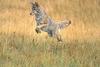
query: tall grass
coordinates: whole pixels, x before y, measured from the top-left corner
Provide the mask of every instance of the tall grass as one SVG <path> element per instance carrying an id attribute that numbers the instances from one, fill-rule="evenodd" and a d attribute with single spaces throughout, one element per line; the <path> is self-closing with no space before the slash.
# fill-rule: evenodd
<path id="1" fill-rule="evenodd" d="M 100 14 L 100 1 L 98 0 L 36 0 L 44 9 L 48 15 L 52 17 L 55 21 L 59 21 L 63 20 L 68 19 L 72 21 L 72 23 L 69 27 L 62 30 L 61 33 L 64 40 L 64 42 L 60 43 L 55 40 L 55 39 L 48 37 L 48 35 L 47 34 L 43 32 L 40 34 L 36 34 L 35 30 L 34 32 L 35 24 L 36 24 L 34 18 L 28 14 L 31 12 L 31 8 L 30 1 L 28 0 L 0 0 L 0 67 L 100 67 L 100 22 L 100 18 L 99 20 Z"/>

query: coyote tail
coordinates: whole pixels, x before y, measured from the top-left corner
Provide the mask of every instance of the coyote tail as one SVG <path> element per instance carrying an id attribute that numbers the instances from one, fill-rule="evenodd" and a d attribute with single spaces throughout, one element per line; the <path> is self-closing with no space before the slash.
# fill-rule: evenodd
<path id="1" fill-rule="evenodd" d="M 59 29 L 62 29 L 69 26 L 71 23 L 70 19 L 69 21 L 67 20 L 63 21 L 60 22 L 62 23 L 58 23 Z"/>

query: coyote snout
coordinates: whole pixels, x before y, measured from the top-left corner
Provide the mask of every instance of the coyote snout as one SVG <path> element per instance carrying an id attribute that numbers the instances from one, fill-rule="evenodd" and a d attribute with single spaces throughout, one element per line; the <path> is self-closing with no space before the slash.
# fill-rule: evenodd
<path id="1" fill-rule="evenodd" d="M 40 6 L 36 1 L 35 3 L 31 3 L 32 7 L 32 13 L 31 11 L 30 15 L 35 15 L 35 19 L 37 24 L 35 31 L 38 33 L 41 33 L 41 31 L 47 32 L 50 37 L 54 37 L 57 38 L 58 41 L 62 41 L 61 35 L 59 34 L 59 30 L 64 28 L 70 25 L 71 23 L 71 21 L 70 20 L 62 21 L 59 23 L 57 23 L 46 14 L 46 13 Z"/>

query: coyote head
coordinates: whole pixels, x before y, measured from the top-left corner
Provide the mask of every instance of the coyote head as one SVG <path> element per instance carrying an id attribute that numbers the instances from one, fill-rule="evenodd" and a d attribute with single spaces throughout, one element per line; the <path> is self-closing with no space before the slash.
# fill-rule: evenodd
<path id="1" fill-rule="evenodd" d="M 31 7 L 32 11 L 30 14 L 30 15 L 37 14 L 38 14 L 39 10 L 39 6 L 40 7 L 38 3 L 36 2 L 32 3 L 31 2 L 32 8 Z"/>

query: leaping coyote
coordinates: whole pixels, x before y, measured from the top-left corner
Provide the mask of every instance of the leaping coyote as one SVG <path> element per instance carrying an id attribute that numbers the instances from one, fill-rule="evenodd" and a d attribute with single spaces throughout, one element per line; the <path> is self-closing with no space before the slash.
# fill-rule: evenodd
<path id="1" fill-rule="evenodd" d="M 35 15 L 36 25 L 37 23 L 35 30 L 37 33 L 41 33 L 41 31 L 47 32 L 50 37 L 54 37 L 57 38 L 58 41 L 62 41 L 61 35 L 59 34 L 60 30 L 70 25 L 71 23 L 71 21 L 69 20 L 61 21 L 61 23 L 57 23 L 46 14 L 46 13 L 40 6 L 37 2 L 32 3 L 31 1 L 32 9 L 32 13 L 31 11 L 30 15 Z"/>

